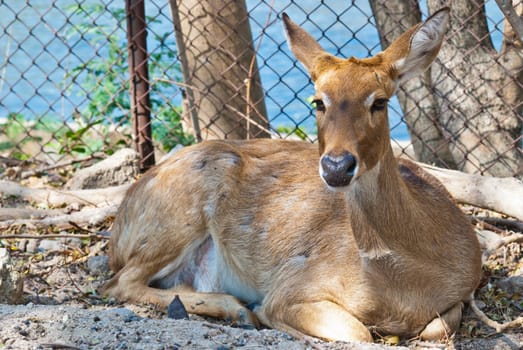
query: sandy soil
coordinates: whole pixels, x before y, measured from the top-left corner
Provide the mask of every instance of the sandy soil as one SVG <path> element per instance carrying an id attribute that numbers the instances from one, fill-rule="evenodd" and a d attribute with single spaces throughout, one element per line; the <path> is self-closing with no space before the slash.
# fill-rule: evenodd
<path id="1" fill-rule="evenodd" d="M 233 349 L 359 349 L 367 350 L 382 349 L 408 349 L 401 346 L 394 347 L 377 344 L 307 342 L 293 339 L 286 334 L 275 330 L 251 330 L 233 327 L 203 320 L 176 320 L 164 318 L 152 318 L 141 316 L 129 308 L 115 307 L 95 307 L 87 309 L 65 305 L 55 306 L 30 304 L 17 306 L 9 305 L 0 305 L 0 347 L 4 349 L 212 349 L 220 350 Z M 523 334 L 518 332 L 492 336 L 459 339 L 447 344 L 433 344 L 411 343 L 408 348 L 415 349 L 452 348 L 459 349 L 522 349 Z"/>

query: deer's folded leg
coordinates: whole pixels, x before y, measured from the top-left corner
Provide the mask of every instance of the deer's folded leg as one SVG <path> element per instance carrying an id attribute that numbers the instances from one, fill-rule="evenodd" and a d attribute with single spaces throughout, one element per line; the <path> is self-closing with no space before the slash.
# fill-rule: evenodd
<path id="1" fill-rule="evenodd" d="M 424 340 L 432 340 L 437 341 L 445 338 L 456 332 L 459 328 L 462 315 L 463 302 L 459 302 L 452 307 L 444 313 L 438 317 L 432 320 L 424 329 L 419 336 Z"/>
<path id="2" fill-rule="evenodd" d="M 372 342 L 373 339 L 368 329 L 361 322 L 340 306 L 332 302 L 326 300 L 315 302 L 281 306 L 270 308 L 274 311 L 269 311 L 262 307 L 255 311 L 261 322 L 275 328 L 283 330 L 295 337 L 302 338 L 304 334 L 330 341 L 353 341 Z"/>
<path id="3" fill-rule="evenodd" d="M 121 300 L 144 303 L 151 303 L 166 309 L 175 297 L 178 296 L 185 307 L 188 313 L 228 320 L 240 323 L 244 325 L 258 326 L 258 321 L 255 315 L 236 298 L 232 295 L 217 293 L 208 293 L 196 292 L 192 287 L 185 285 L 181 285 L 168 289 L 162 289 L 149 287 L 138 272 L 142 269 L 136 267 L 131 268 L 124 268 L 111 279 L 105 288 L 104 292 Z"/>

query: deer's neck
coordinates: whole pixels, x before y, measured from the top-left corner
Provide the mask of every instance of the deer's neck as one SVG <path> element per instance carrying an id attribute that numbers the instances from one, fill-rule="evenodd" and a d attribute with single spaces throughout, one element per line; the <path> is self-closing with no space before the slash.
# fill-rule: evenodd
<path id="1" fill-rule="evenodd" d="M 397 162 L 390 149 L 382 160 L 372 169 L 355 180 L 346 196 L 349 208 L 354 235 L 362 257 L 377 258 L 388 255 L 398 247 L 398 243 L 409 238 L 404 235 L 414 234 L 416 230 L 411 228 L 416 225 L 413 221 L 416 209 L 406 185 L 400 175 Z"/>

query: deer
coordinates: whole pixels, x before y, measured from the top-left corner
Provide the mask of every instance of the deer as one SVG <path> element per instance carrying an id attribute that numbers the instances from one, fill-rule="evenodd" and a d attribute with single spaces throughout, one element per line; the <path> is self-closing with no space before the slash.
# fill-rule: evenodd
<path id="1" fill-rule="evenodd" d="M 339 58 L 328 53 L 303 29 L 283 13 L 283 24 L 290 49 L 307 70 L 314 84 L 318 137 L 318 144 L 299 141 L 268 139 L 236 140 L 210 140 L 184 148 L 148 171 L 128 189 L 113 222 L 109 252 L 111 268 L 115 273 L 105 286 L 105 293 L 121 301 L 149 303 L 166 308 L 177 295 L 189 313 L 230 320 L 237 323 L 278 329 L 298 338 L 314 337 L 328 341 L 350 341 L 373 342 L 373 335 L 393 335 L 439 341 L 459 329 L 464 306 L 470 300 L 480 280 L 482 266 L 480 247 L 470 222 L 440 182 L 412 161 L 395 157 L 392 150 L 387 112 L 388 101 L 402 81 L 425 71 L 438 54 L 449 18 L 449 8 L 444 8 L 404 33 L 385 50 L 370 58 Z"/>

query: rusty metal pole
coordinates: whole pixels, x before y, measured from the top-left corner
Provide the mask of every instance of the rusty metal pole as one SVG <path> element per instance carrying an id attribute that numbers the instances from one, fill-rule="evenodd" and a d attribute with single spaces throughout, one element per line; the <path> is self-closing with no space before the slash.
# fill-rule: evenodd
<path id="1" fill-rule="evenodd" d="M 140 154 L 140 169 L 144 171 L 153 166 L 155 162 L 151 128 L 151 108 L 149 90 L 148 63 L 148 57 L 146 41 L 147 31 L 145 16 L 145 11 L 144 0 L 126 0 L 126 18 L 127 24 L 128 56 L 130 79 L 131 108 L 135 150 Z"/>

